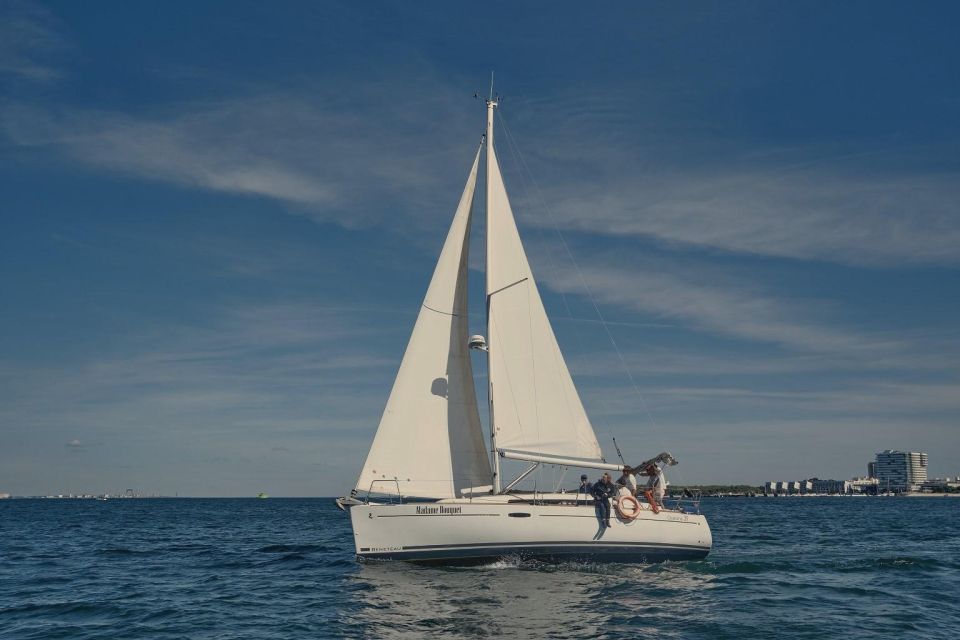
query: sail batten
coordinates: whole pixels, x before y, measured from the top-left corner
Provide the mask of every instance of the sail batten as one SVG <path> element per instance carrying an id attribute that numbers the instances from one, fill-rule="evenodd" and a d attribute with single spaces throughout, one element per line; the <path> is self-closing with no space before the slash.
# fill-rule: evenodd
<path id="1" fill-rule="evenodd" d="M 544 307 L 522 243 L 497 160 L 493 140 L 492 107 L 488 112 L 487 157 L 487 289 L 489 361 L 489 388 L 492 410 L 491 426 L 496 447 L 533 452 L 540 454 L 601 461 L 602 452 L 566 365 Z"/>
<path id="2" fill-rule="evenodd" d="M 437 499 L 457 497 L 465 489 L 490 483 L 491 471 L 480 423 L 468 346 L 467 283 L 470 227 L 480 154 L 478 150 L 461 199 L 439 258 L 372 445 L 356 486 L 357 491 Z"/>

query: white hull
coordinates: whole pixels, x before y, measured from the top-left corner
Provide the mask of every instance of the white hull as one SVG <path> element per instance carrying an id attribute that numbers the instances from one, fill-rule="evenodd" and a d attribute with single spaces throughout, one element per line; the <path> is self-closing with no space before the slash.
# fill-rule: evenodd
<path id="1" fill-rule="evenodd" d="M 705 516 L 665 510 L 657 514 L 645 509 L 635 521 L 620 519 L 613 513 L 610 528 L 601 527 L 593 504 L 529 504 L 488 498 L 484 500 L 446 500 L 434 503 L 390 504 L 363 504 L 350 507 L 357 555 L 363 558 L 404 560 L 440 563 L 465 563 L 490 561 L 506 556 L 593 561 L 648 562 L 701 559 L 707 555 L 713 545 L 711 532 Z"/>

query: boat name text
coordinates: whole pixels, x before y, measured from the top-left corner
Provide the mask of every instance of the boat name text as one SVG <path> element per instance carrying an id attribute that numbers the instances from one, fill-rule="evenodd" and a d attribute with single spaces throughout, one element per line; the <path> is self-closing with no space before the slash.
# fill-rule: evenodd
<path id="1" fill-rule="evenodd" d="M 416 514 L 421 515 L 457 514 L 461 513 L 463 507 L 457 506 L 458 507 L 435 506 L 416 506 Z"/>

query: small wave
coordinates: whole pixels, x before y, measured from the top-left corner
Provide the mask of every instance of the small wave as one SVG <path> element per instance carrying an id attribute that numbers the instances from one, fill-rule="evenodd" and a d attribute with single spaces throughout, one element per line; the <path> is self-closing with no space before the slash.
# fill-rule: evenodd
<path id="1" fill-rule="evenodd" d="M 139 623 L 156 622 L 176 617 L 182 613 L 178 608 L 166 607 L 161 609 L 150 611 L 139 617 Z"/>
<path id="2" fill-rule="evenodd" d="M 306 555 L 299 553 L 290 553 L 268 560 L 262 564 L 267 565 L 271 565 L 295 563 L 304 563 L 310 559 Z"/>
<path id="3" fill-rule="evenodd" d="M 523 562 L 521 558 L 517 556 L 510 556 L 501 558 L 488 564 L 479 565 L 475 568 L 485 570 L 519 569 Z"/>
<path id="4" fill-rule="evenodd" d="M 355 565 L 355 560 L 352 558 L 337 557 L 324 561 L 323 566 L 327 568 L 342 567 L 351 567 Z"/>
<path id="5" fill-rule="evenodd" d="M 738 561 L 727 563 L 720 563 L 708 561 L 687 562 L 685 567 L 693 573 L 699 573 L 719 575 L 742 574 L 758 574 L 775 571 L 805 572 L 804 568 L 788 562 L 770 562 Z"/>
<path id="6" fill-rule="evenodd" d="M 163 547 L 163 551 L 170 552 L 198 551 L 209 552 L 216 550 L 212 545 L 195 543 L 180 543 L 178 544 L 174 544 Z"/>
<path id="7" fill-rule="evenodd" d="M 32 616 L 41 615 L 45 616 L 52 615 L 59 616 L 88 615 L 108 613 L 114 610 L 114 606 L 87 602 L 62 602 L 60 603 L 26 603 L 11 607 L 0 609 L 0 613 L 7 615 L 18 614 Z"/>
<path id="8" fill-rule="evenodd" d="M 295 552 L 297 553 L 304 552 L 325 551 L 329 549 L 325 545 L 306 544 L 302 545 L 292 544 L 274 544 L 259 548 L 257 552 L 266 553 L 288 553 Z"/>
<path id="9" fill-rule="evenodd" d="M 234 559 L 232 560 L 224 560 L 219 562 L 215 562 L 208 565 L 204 565 L 205 568 L 216 569 L 240 569 L 249 568 L 255 566 L 251 560 L 247 559 Z"/>
<path id="10" fill-rule="evenodd" d="M 99 549 L 95 552 L 99 555 L 110 556 L 138 556 L 157 555 L 157 551 L 149 549 L 130 549 L 122 547 L 109 547 Z"/>
<path id="11" fill-rule="evenodd" d="M 950 566 L 951 563 L 927 558 L 899 556 L 895 557 L 863 559 L 849 563 L 833 566 L 834 570 L 847 573 L 870 572 L 881 570 L 924 571 L 932 570 Z"/>
<path id="12" fill-rule="evenodd" d="M 473 570 L 492 571 L 501 570 L 512 570 L 549 573 L 577 573 L 600 574 L 604 575 L 622 573 L 627 566 L 635 569 L 639 566 L 651 566 L 649 565 L 621 565 L 616 563 L 596 562 L 572 560 L 548 561 L 532 558 L 525 558 L 521 556 L 513 555 L 503 557 L 491 562 L 473 566 L 460 567 L 460 569 L 468 571 Z"/>

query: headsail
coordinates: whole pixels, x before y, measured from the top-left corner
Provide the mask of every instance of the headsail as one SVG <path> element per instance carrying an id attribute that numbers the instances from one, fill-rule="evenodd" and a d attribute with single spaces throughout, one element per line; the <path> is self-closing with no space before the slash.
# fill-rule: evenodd
<path id="1" fill-rule="evenodd" d="M 480 424 L 468 346 L 467 281 L 470 226 L 479 159 L 479 149 L 410 339 L 373 443 L 357 483 L 357 491 L 389 494 L 399 492 L 406 497 L 443 498 L 455 497 L 465 488 L 490 484 L 491 470 Z"/>
<path id="2" fill-rule="evenodd" d="M 492 423 L 497 448 L 592 460 L 601 460 L 602 453 L 556 340 L 523 248 L 494 150 L 492 130 L 493 102 L 488 111 L 487 150 L 487 280 L 489 366 Z"/>

